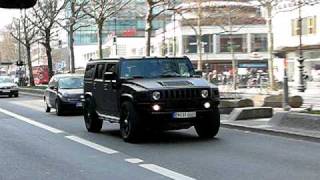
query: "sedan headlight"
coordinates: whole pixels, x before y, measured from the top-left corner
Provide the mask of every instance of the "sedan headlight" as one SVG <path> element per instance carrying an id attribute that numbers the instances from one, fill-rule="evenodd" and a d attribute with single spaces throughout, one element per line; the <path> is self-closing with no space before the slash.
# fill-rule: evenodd
<path id="1" fill-rule="evenodd" d="M 161 96 L 160 92 L 156 91 L 152 93 L 152 96 L 153 100 L 158 100 L 162 97 Z"/>
<path id="2" fill-rule="evenodd" d="M 208 98 L 209 94 L 208 90 L 202 90 L 201 93 L 202 98 Z"/>

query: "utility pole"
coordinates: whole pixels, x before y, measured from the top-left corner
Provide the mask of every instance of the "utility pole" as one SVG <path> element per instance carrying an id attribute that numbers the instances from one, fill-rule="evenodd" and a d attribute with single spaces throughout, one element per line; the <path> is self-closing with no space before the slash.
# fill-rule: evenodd
<path id="1" fill-rule="evenodd" d="M 232 71 L 233 81 L 233 85 L 232 83 L 233 90 L 236 90 L 237 88 L 237 67 L 236 67 L 237 65 L 235 55 L 234 49 L 233 36 L 233 30 L 232 19 L 232 15 L 230 11 L 228 19 L 229 33 L 229 44 L 230 50 L 232 61 Z"/>
<path id="2" fill-rule="evenodd" d="M 173 21 L 174 30 L 173 45 L 173 54 L 175 58 L 176 54 L 176 11 L 174 10 L 173 19 L 174 23 Z M 177 1 L 173 0 L 174 5 L 174 9 L 175 9 L 176 2 Z"/>
<path id="3" fill-rule="evenodd" d="M 274 78 L 273 65 L 273 51 L 274 45 L 273 47 L 274 42 L 272 26 L 272 1 L 268 1 L 267 3 L 266 1 L 267 15 L 267 20 L 268 36 L 268 61 L 269 75 L 270 89 L 274 90 L 275 88 Z"/>
<path id="4" fill-rule="evenodd" d="M 197 36 L 197 49 L 199 57 L 198 58 L 197 68 L 198 70 L 202 70 L 202 32 L 201 28 L 202 12 L 202 2 L 201 0 L 197 0 L 198 10 L 197 15 L 198 13 L 197 26 L 198 31 Z"/>
<path id="5" fill-rule="evenodd" d="M 298 58 L 299 66 L 298 65 L 299 71 L 298 86 L 297 88 L 299 92 L 304 92 L 306 88 L 305 89 L 304 80 L 304 66 L 303 64 L 304 60 L 302 46 L 302 13 L 302 2 L 303 1 L 299 0 L 298 5 L 299 17 L 298 21 L 299 31 L 299 49 L 298 47 L 299 53 L 299 60 Z"/>

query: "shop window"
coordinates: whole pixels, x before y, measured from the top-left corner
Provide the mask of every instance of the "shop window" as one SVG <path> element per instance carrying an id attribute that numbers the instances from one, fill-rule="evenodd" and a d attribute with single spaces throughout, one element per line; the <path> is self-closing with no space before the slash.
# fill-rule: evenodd
<path id="1" fill-rule="evenodd" d="M 221 34 L 219 43 L 220 45 L 218 49 L 220 53 L 230 53 L 233 47 L 234 52 L 237 53 L 246 53 L 247 51 L 247 39 L 245 34 L 239 34 L 235 35 L 231 35 L 231 38 L 230 35 L 222 35 Z"/>
<path id="2" fill-rule="evenodd" d="M 301 26 L 302 28 L 302 35 L 315 34 L 316 34 L 316 16 L 312 16 L 314 17 L 308 17 L 302 18 Z M 294 36 L 298 36 L 300 33 L 300 28 L 299 19 L 293 19 L 291 23 L 292 29 L 292 35 Z"/>
<path id="3" fill-rule="evenodd" d="M 267 38 L 267 34 L 252 34 L 251 42 L 252 52 L 266 52 L 267 50 L 268 42 Z"/>

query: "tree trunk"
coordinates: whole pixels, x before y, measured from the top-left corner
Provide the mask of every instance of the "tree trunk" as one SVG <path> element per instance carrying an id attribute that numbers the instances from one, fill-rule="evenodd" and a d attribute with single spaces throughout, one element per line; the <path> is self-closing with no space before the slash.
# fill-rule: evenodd
<path id="1" fill-rule="evenodd" d="M 70 25 L 69 30 L 69 34 L 68 32 L 69 38 L 69 51 L 70 61 L 70 65 L 71 67 L 70 66 L 71 73 L 75 73 L 75 64 L 74 49 L 74 38 L 73 36 L 74 32 L 73 25 Z"/>
<path id="2" fill-rule="evenodd" d="M 50 80 L 53 75 L 54 75 L 53 68 L 53 63 L 51 51 L 52 53 L 52 51 L 50 43 L 50 37 L 49 35 L 49 40 L 47 36 L 46 41 L 44 44 L 45 50 L 46 48 L 46 53 L 48 64 L 48 72 L 49 78 Z"/>
<path id="3" fill-rule="evenodd" d="M 99 22 L 97 23 L 98 33 L 98 50 L 99 58 L 101 59 L 103 58 L 102 43 L 102 36 L 103 26 L 103 22 Z"/>
<path id="4" fill-rule="evenodd" d="M 152 11 L 153 13 L 153 8 L 151 4 L 150 3 L 146 3 L 148 4 L 148 11 L 146 16 L 146 20 L 145 35 L 145 54 L 146 56 L 150 56 L 151 54 L 151 39 L 153 26 L 152 25 L 153 16 Z"/>
<path id="5" fill-rule="evenodd" d="M 197 22 L 197 32 L 198 30 L 197 37 L 197 49 L 199 57 L 198 58 L 197 68 L 198 70 L 202 70 L 202 31 L 201 27 L 202 15 L 202 2 L 201 0 L 197 0 L 197 17 L 198 15 Z"/>
<path id="6" fill-rule="evenodd" d="M 30 44 L 26 44 L 27 58 L 27 62 L 28 66 L 29 76 L 30 86 L 35 86 L 34 80 L 32 67 L 31 56 L 31 51 Z"/>
<path id="7" fill-rule="evenodd" d="M 76 1 L 72 0 L 71 1 L 70 7 L 71 11 L 71 16 L 69 24 L 69 30 L 68 34 L 69 36 L 68 41 L 69 39 L 69 49 L 70 65 L 70 69 L 71 73 L 75 73 L 75 65 L 74 48 L 74 36 L 73 38 L 74 32 L 74 28 L 76 16 L 75 11 Z"/>
<path id="8" fill-rule="evenodd" d="M 270 87 L 273 91 L 275 88 L 274 76 L 273 67 L 273 48 L 274 50 L 273 44 L 274 38 L 273 40 L 272 19 L 272 6 L 273 5 L 269 4 L 267 6 L 267 19 L 268 37 L 268 58 L 269 76 Z"/>

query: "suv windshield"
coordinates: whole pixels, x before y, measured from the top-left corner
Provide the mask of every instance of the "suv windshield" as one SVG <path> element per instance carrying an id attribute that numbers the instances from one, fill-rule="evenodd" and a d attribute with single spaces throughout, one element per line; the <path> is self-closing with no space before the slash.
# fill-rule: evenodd
<path id="1" fill-rule="evenodd" d="M 135 60 L 123 61 L 121 65 L 121 78 L 126 78 L 124 79 L 133 78 L 150 78 L 173 77 L 190 77 L 194 75 L 194 71 L 192 65 L 189 60 L 185 59 L 147 59 L 143 60 Z"/>
<path id="2" fill-rule="evenodd" d="M 81 77 L 67 77 L 59 79 L 59 88 L 62 89 L 79 89 L 83 88 L 83 78 Z"/>
<path id="3" fill-rule="evenodd" d="M 13 79 L 9 77 L 0 77 L 0 83 L 13 83 Z"/>

